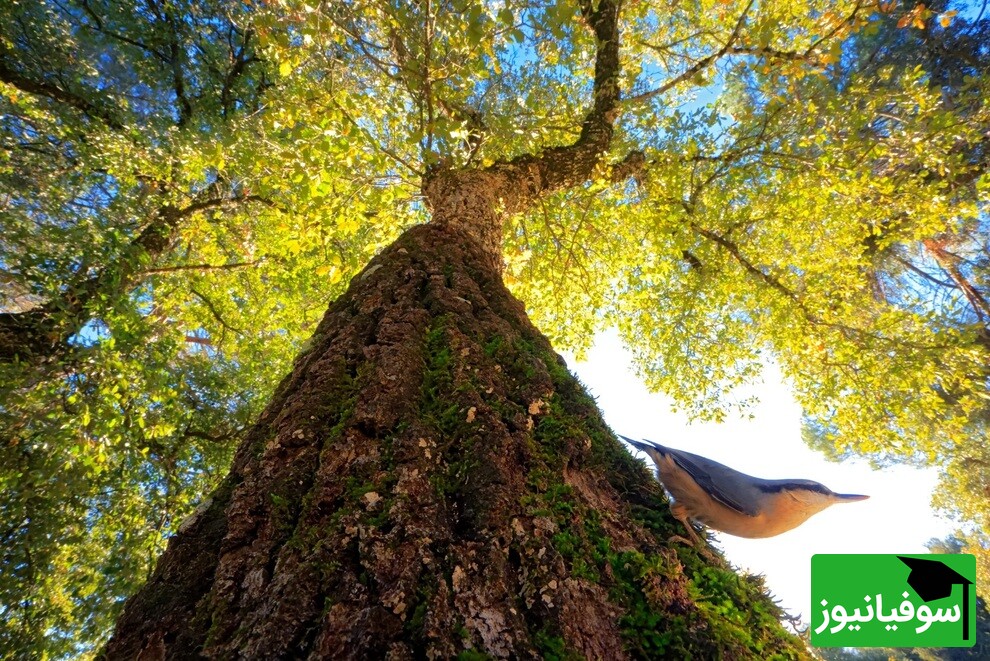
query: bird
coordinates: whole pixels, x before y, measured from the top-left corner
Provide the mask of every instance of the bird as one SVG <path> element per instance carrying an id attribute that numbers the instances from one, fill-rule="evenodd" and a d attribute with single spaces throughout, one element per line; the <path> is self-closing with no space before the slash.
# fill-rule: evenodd
<path id="1" fill-rule="evenodd" d="M 805 479 L 765 479 L 751 476 L 699 455 L 663 446 L 651 441 L 637 441 L 618 435 L 635 448 L 646 453 L 656 465 L 659 480 L 673 498 L 670 508 L 672 515 L 683 524 L 696 544 L 701 545 L 701 541 L 688 520 L 693 519 L 713 529 L 744 538 L 763 538 L 775 536 L 799 526 L 815 514 L 834 504 L 860 501 L 870 497 L 866 495 L 835 493 L 820 483 Z"/>

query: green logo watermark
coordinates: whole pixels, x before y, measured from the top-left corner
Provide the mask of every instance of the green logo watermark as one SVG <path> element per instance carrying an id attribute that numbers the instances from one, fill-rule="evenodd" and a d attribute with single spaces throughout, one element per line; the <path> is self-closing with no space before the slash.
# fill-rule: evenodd
<path id="1" fill-rule="evenodd" d="M 811 582 L 811 644 L 820 647 L 971 647 L 975 645 L 976 626 L 975 557 L 969 554 L 933 554 L 925 555 L 819 554 L 812 557 Z"/>

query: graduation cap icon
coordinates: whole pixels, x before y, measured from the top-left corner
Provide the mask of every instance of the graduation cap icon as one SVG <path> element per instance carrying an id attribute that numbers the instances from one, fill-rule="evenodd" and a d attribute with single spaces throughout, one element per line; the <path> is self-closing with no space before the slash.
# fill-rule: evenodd
<path id="1" fill-rule="evenodd" d="M 908 585 L 926 602 L 946 598 L 952 594 L 953 585 L 963 585 L 962 596 L 963 640 L 969 640 L 969 587 L 973 582 L 952 569 L 943 562 L 938 560 L 900 556 L 896 556 L 911 569 L 907 579 Z"/>

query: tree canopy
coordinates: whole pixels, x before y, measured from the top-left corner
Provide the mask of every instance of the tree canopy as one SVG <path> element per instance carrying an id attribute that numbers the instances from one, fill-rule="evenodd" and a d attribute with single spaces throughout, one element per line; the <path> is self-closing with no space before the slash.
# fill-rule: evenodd
<path id="1" fill-rule="evenodd" d="M 168 1 L 45 0 L 5 3 L 0 10 L 0 583 L 0 647 L 32 656 L 86 654 L 105 637 L 121 600 L 143 581 L 167 537 L 225 472 L 242 429 L 254 418 L 327 307 L 368 259 L 406 228 L 429 219 L 422 180 L 440 169 L 476 170 L 582 140 L 588 108 L 608 107 L 607 156 L 586 184 L 559 187 L 512 216 L 502 238 L 506 281 L 558 347 L 582 350 L 603 327 L 618 326 L 651 387 L 665 391 L 696 416 L 718 420 L 742 406 L 731 393 L 776 360 L 806 411 L 808 440 L 829 453 L 939 466 L 945 478 L 941 505 L 967 524 L 973 549 L 986 549 L 990 530 L 987 363 L 990 349 L 987 219 L 990 154 L 990 22 L 980 4 L 814 1 L 617 2 L 616 66 L 596 69 L 596 34 L 582 18 L 600 4 L 589 0 Z"/>

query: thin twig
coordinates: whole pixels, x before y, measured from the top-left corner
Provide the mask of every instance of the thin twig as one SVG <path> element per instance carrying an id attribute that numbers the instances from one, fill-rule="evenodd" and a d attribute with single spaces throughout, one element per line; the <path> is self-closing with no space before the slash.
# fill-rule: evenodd
<path id="1" fill-rule="evenodd" d="M 750 0 L 737 21 L 733 31 L 722 48 L 700 60 L 677 76 L 669 80 L 656 89 L 621 100 L 624 106 L 633 105 L 648 101 L 665 93 L 675 86 L 692 77 L 726 54 L 738 38 L 746 17 L 756 0 Z"/>
<path id="2" fill-rule="evenodd" d="M 200 299 L 208 309 L 212 315 L 222 327 L 231 331 L 239 335 L 243 334 L 243 330 L 233 326 L 224 320 L 219 311 L 210 299 L 191 286 L 190 292 Z"/>
<path id="3" fill-rule="evenodd" d="M 249 267 L 258 265 L 265 260 L 264 258 L 249 262 L 240 262 L 214 265 L 210 264 L 180 265 L 141 270 L 137 273 L 140 275 L 153 275 L 184 271 L 195 271 L 228 270 Z"/>

